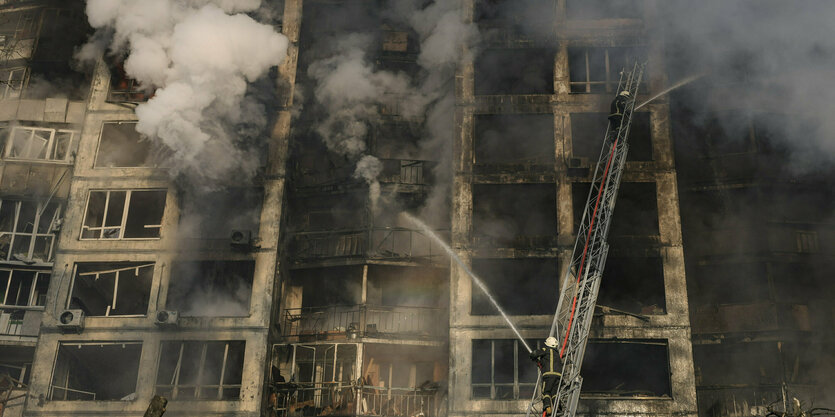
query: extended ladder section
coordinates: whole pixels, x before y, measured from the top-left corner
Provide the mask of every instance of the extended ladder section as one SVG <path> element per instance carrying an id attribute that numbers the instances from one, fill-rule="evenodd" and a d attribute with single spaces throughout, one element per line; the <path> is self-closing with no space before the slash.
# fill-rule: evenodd
<path id="1" fill-rule="evenodd" d="M 553 398 L 552 409 L 555 416 L 575 416 L 582 383 L 580 372 L 608 250 L 607 237 L 628 150 L 627 138 L 631 124 L 635 102 L 645 65 L 636 63 L 631 70 L 622 72 L 616 94 L 627 90 L 630 94 L 625 104 L 619 126 L 609 122 L 600 156 L 594 174 L 575 242 L 570 264 L 560 286 L 560 294 L 558 305 L 549 335 L 557 338 L 563 365 L 557 393 Z M 527 413 L 542 413 L 538 406 L 541 402 L 541 381 L 539 381 Z"/>

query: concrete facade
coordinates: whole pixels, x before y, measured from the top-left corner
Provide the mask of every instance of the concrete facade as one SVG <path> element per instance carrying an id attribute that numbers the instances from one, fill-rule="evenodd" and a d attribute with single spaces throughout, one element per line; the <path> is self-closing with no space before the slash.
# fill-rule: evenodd
<path id="1" fill-rule="evenodd" d="M 465 64 L 458 77 L 453 226 L 453 245 L 462 259 L 491 258 L 509 259 L 554 257 L 565 265 L 573 247 L 574 212 L 585 205 L 585 193 L 578 199 L 572 196 L 572 184 L 590 181 L 590 169 L 576 175 L 568 162 L 579 155 L 572 154 L 571 115 L 575 113 L 607 112 L 613 91 L 609 89 L 601 94 L 572 93 L 568 48 L 634 46 L 646 47 L 648 91 L 655 91 L 666 82 L 659 43 L 644 37 L 652 18 L 651 9 L 638 18 L 623 19 L 615 17 L 599 20 L 572 20 L 567 16 L 565 1 L 558 1 L 555 27 L 557 39 L 556 47 L 548 47 L 547 41 L 525 36 L 506 27 L 506 34 L 484 48 L 547 48 L 553 55 L 553 93 L 531 94 L 476 94 L 479 75 L 477 65 Z M 615 256 L 625 243 L 642 249 L 636 252 L 655 253 L 662 259 L 665 313 L 647 315 L 648 320 L 611 312 L 596 318 L 592 328 L 591 340 L 660 340 L 666 342 L 669 358 L 651 365 L 669 368 L 670 393 L 662 396 L 603 393 L 582 395 L 579 412 L 590 415 L 696 415 L 696 409 L 687 296 L 675 167 L 670 130 L 668 104 L 662 98 L 641 111 L 649 114 L 651 137 L 651 161 L 627 161 L 623 183 L 650 183 L 655 185 L 658 218 L 657 233 L 637 233 L 632 236 L 618 236 L 615 231 L 609 235 Z M 557 235 L 553 246 L 509 247 L 485 247 L 474 242 L 473 213 L 474 209 L 473 188 L 481 184 L 531 184 L 548 184 L 556 195 Z M 479 339 L 514 339 L 513 334 L 498 315 L 473 315 L 471 311 L 473 293 L 478 291 L 463 271 L 454 267 L 450 280 L 451 290 L 450 415 L 516 415 L 529 404 L 530 395 L 504 400 L 476 398 L 471 375 L 479 365 L 473 364 L 473 341 Z M 534 167 L 480 165 L 473 146 L 481 139 L 475 132 L 478 115 L 497 114 L 544 114 L 553 117 L 554 164 L 550 166 Z M 552 319 L 551 315 L 510 315 L 526 339 L 545 339 Z M 550 284 L 546 293 L 529 295 L 557 298 L 556 285 Z M 523 356 L 517 366 L 532 367 L 531 363 Z M 604 125 L 596 126 L 602 139 Z M 581 164 L 593 167 L 596 159 Z M 626 219 L 616 216 L 613 222 Z M 478 6 L 470 4 L 471 11 Z"/>

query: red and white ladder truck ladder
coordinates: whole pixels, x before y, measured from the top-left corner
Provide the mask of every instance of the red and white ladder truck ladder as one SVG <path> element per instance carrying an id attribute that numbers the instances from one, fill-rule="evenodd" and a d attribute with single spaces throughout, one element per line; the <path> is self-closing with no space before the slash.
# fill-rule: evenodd
<path id="1" fill-rule="evenodd" d="M 549 336 L 556 337 L 563 365 L 557 393 L 552 399 L 551 408 L 554 416 L 575 417 L 583 379 L 580 372 L 608 250 L 607 237 L 627 156 L 628 144 L 627 138 L 631 124 L 635 101 L 644 71 L 644 64 L 635 63 L 631 69 L 622 71 L 616 94 L 625 91 L 630 92 L 617 130 L 609 123 L 600 156 L 596 166 L 590 190 L 577 234 L 570 264 L 561 283 L 559 300 Z M 537 408 L 541 401 L 541 372 L 531 402 L 525 415 L 544 413 Z"/>

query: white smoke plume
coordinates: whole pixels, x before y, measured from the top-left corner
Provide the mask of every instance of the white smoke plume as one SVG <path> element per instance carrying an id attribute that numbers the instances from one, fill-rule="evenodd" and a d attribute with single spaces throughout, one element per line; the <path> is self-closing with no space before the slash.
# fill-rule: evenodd
<path id="1" fill-rule="evenodd" d="M 136 108 L 139 132 L 162 142 L 173 151 L 171 164 L 174 174 L 184 174 L 209 183 L 223 181 L 232 176 L 247 178 L 252 177 L 258 168 L 260 150 L 251 145 L 254 139 L 243 131 L 262 131 L 267 122 L 264 106 L 246 93 L 248 84 L 265 75 L 270 68 L 280 64 L 286 56 L 288 40 L 271 26 L 259 23 L 243 12 L 258 12 L 261 0 L 87 0 L 87 12 L 90 25 L 100 32 L 76 56 L 82 60 L 100 56 L 107 39 L 112 54 L 127 53 L 124 65 L 126 74 L 154 92 L 153 97 Z"/>
<path id="2" fill-rule="evenodd" d="M 386 96 L 400 96 L 411 91 L 410 79 L 403 74 L 376 70 L 365 56 L 373 43 L 371 35 L 354 33 L 336 41 L 334 49 L 325 57 L 312 63 L 307 70 L 309 76 L 316 81 L 314 96 L 317 103 L 324 107 L 326 116 L 317 124 L 315 130 L 330 150 L 357 161 L 354 177 L 364 180 L 369 186 L 369 196 L 372 210 L 376 212 L 380 195 L 380 185 L 377 178 L 382 170 L 382 164 L 376 157 L 366 154 L 366 143 L 369 133 L 369 128 L 379 116 L 379 105 Z"/>
<path id="3" fill-rule="evenodd" d="M 380 185 L 377 177 L 382 171 L 382 163 L 369 153 L 366 144 L 372 127 L 380 120 L 380 106 L 396 107 L 400 116 L 413 120 L 424 120 L 418 158 L 436 161 L 435 183 L 421 216 L 434 224 L 448 222 L 436 217 L 448 215 L 451 151 L 452 135 L 454 131 L 454 75 L 457 65 L 478 42 L 479 34 L 475 25 L 464 20 L 460 2 L 456 0 L 438 0 L 430 2 L 411 0 L 395 0 L 387 3 L 379 13 L 401 30 L 413 29 L 421 45 L 416 62 L 422 71 L 412 75 L 376 67 L 371 60 L 379 48 L 378 40 L 369 34 L 345 31 L 313 47 L 318 58 L 305 69 L 314 82 L 314 97 L 316 104 L 324 109 L 324 116 L 318 121 L 315 130 L 329 149 L 356 163 L 354 177 L 363 179 L 369 186 L 371 205 L 376 212 L 380 195 Z M 337 20 L 356 18 L 350 13 L 346 13 Z"/>

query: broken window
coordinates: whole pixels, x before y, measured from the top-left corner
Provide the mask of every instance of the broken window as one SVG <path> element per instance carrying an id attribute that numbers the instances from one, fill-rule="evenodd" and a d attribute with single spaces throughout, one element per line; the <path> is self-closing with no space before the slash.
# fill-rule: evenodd
<path id="1" fill-rule="evenodd" d="M 69 308 L 82 309 L 88 316 L 110 316 L 143 315 L 147 313 L 151 284 L 153 279 L 154 267 L 154 262 L 113 262 L 109 263 L 77 263 L 73 281 Z"/>
<path id="2" fill-rule="evenodd" d="M 29 384 L 30 377 L 35 347 L 10 345 L 0 346 L 0 376 L 7 375 L 19 382 L 23 384 Z"/>
<path id="3" fill-rule="evenodd" d="M 568 19 L 573 20 L 622 19 L 641 19 L 643 11 L 643 5 L 641 0 L 567 0 L 566 5 L 566 11 Z"/>
<path id="4" fill-rule="evenodd" d="M 182 203 L 180 210 L 180 217 L 178 231 L 180 236 L 190 238 L 213 239 L 229 239 L 233 231 L 251 232 L 251 236 L 256 237 L 259 231 L 261 211 L 264 196 L 262 188 L 244 188 L 229 188 L 213 191 L 203 191 L 196 189 L 185 191 L 180 194 Z"/>
<path id="5" fill-rule="evenodd" d="M 295 345 L 295 366 L 294 373 L 296 380 L 303 384 L 308 383 L 353 383 L 356 379 L 357 344 L 324 344 L 322 345 Z"/>
<path id="6" fill-rule="evenodd" d="M 136 388 L 140 356 L 142 348 L 141 342 L 121 342 L 101 341 L 99 342 L 60 342 L 58 348 L 58 354 L 48 395 L 49 399 L 55 401 L 78 400 L 94 401 L 115 400 L 130 401 L 136 399 Z"/>
<path id="7" fill-rule="evenodd" d="M 46 302 L 46 295 L 48 288 L 51 274 L 50 271 L 43 271 L 27 269 L 9 268 L 0 268 L 0 305 L 15 306 L 44 306 Z"/>
<path id="8" fill-rule="evenodd" d="M 157 167 L 163 164 L 170 152 L 168 148 L 161 144 L 152 141 L 147 137 L 136 131 L 136 122 L 109 122 L 103 124 L 95 165 L 97 167 Z"/>
<path id="9" fill-rule="evenodd" d="M 697 374 L 701 376 L 701 385 L 724 385 L 757 383 L 762 384 L 779 384 L 782 379 L 782 364 L 778 342 L 744 342 L 741 343 L 693 344 L 693 351 Z"/>
<path id="10" fill-rule="evenodd" d="M 473 189 L 473 238 L 477 246 L 522 247 L 550 247 L 554 245 L 557 233 L 556 188 L 554 184 L 474 184 Z"/>
<path id="11" fill-rule="evenodd" d="M 0 268 L 0 306 L 21 306 L 25 307 L 44 306 L 46 302 L 46 296 L 50 279 L 50 271 L 15 268 Z M 36 335 L 39 327 L 42 311 L 34 309 L 25 309 L 3 308 L 0 312 L 0 335 Z"/>
<path id="12" fill-rule="evenodd" d="M 614 237 L 623 236 L 653 236 L 659 233 L 656 187 L 655 182 L 622 182 L 619 187 L 617 203 L 611 222 L 609 235 Z M 589 183 L 572 183 L 574 224 L 578 225 L 581 219 L 589 193 Z"/>
<path id="13" fill-rule="evenodd" d="M 48 203 L 32 201 L 20 201 L 5 199 L 0 199 L 0 260 L 7 261 L 19 261 L 29 263 L 44 263 L 52 261 L 56 229 L 60 223 L 61 209 L 61 204 L 53 201 Z"/>
<path id="14" fill-rule="evenodd" d="M 532 395 L 536 384 L 538 371 L 535 364 L 530 360 L 526 348 L 517 339 L 472 339 L 472 398 L 477 399 L 510 400 L 519 399 L 529 399 Z M 538 339 L 525 341 L 531 349 L 540 348 Z"/>
<path id="15" fill-rule="evenodd" d="M 474 19 L 482 33 L 486 35 L 486 39 L 501 39 L 501 34 L 507 33 L 518 36 L 546 38 L 554 36 L 554 25 L 553 21 L 554 5 L 550 0 L 477 0 L 475 4 Z"/>
<path id="16" fill-rule="evenodd" d="M 359 266 L 347 266 L 341 267 L 298 269 L 291 271 L 291 280 L 298 285 L 303 286 L 302 307 L 323 307 L 335 305 L 352 305 L 359 304 L 361 296 L 363 267 Z"/>
<path id="17" fill-rule="evenodd" d="M 501 115 L 476 115 L 474 125 L 474 151 L 476 164 L 509 164 L 546 165 L 552 167 L 554 160 L 554 119 L 552 114 L 503 114 Z"/>
<path id="18" fill-rule="evenodd" d="M 254 276 L 255 262 L 247 260 L 243 261 L 215 260 L 211 261 L 177 261 L 172 264 L 167 303 L 167 309 L 176 310 L 184 316 L 219 317 L 235 317 L 248 316 L 250 311 L 250 301 Z"/>
<path id="19" fill-rule="evenodd" d="M 240 395 L 245 348 L 245 341 L 167 341 L 161 343 L 161 351 L 156 384 L 155 393 L 172 400 L 238 400 Z"/>
<path id="20" fill-rule="evenodd" d="M 614 94 L 620 79 L 620 73 L 622 69 L 631 70 L 635 63 L 645 61 L 645 53 L 642 48 L 622 47 L 570 47 L 568 51 L 570 83 L 571 93 L 605 93 Z M 641 86 L 645 88 L 645 81 Z M 648 79 L 645 73 L 643 78 Z"/>
<path id="21" fill-rule="evenodd" d="M 3 92 L 0 95 L 0 99 L 19 98 L 24 87 L 27 71 L 27 67 L 19 67 L 17 68 L 9 68 L 0 70 L 0 90 Z"/>
<path id="22" fill-rule="evenodd" d="M 663 267 L 661 256 L 628 256 L 612 253 L 607 258 L 599 293 L 598 305 L 609 307 L 631 313 L 646 315 L 657 314 L 664 314 L 666 310 Z"/>
<path id="23" fill-rule="evenodd" d="M 50 128 L 40 128 L 25 126 L 15 126 L 11 131 L 9 138 L 6 142 L 5 157 L 11 159 L 42 160 L 60 162 L 69 162 L 72 155 L 72 147 L 78 136 L 79 131 Z"/>
<path id="24" fill-rule="evenodd" d="M 89 192 L 85 217 L 81 235 L 81 239 L 142 239 L 159 238 L 166 197 L 166 190 L 105 190 Z"/>
<path id="25" fill-rule="evenodd" d="M 304 410 L 304 415 L 326 415 L 330 412 L 339 415 L 353 409 L 353 405 L 349 406 L 347 401 L 353 401 L 354 395 L 358 393 L 354 385 L 360 378 L 357 357 L 357 344 L 322 344 L 320 345 L 293 345 L 291 375 L 284 375 L 286 380 L 294 382 L 295 386 L 291 388 L 297 393 L 288 399 L 290 410 Z M 363 401 L 366 407 L 373 407 L 373 398 L 363 395 Z M 367 415 L 372 413 L 362 413 Z"/>
<path id="26" fill-rule="evenodd" d="M 671 388 L 668 344 L 666 340 L 618 339 L 594 339 L 588 341 L 582 366 L 583 384 L 583 394 L 587 396 L 626 397 L 671 397 Z"/>
<path id="27" fill-rule="evenodd" d="M 607 113 L 571 113 L 571 125 L 572 157 L 587 158 L 593 165 L 598 160 L 604 141 L 605 133 L 609 123 Z M 634 112 L 628 136 L 629 149 L 627 155 L 627 161 L 652 161 L 652 149 L 650 125 L 650 117 L 648 112 Z"/>
<path id="28" fill-rule="evenodd" d="M 421 267 L 422 268 L 378 265 L 369 265 L 367 273 L 367 300 L 368 304 L 388 306 L 437 307 L 445 302 L 441 292 L 444 284 L 446 269 Z"/>
<path id="29" fill-rule="evenodd" d="M 514 259 L 472 259 L 472 269 L 476 275 L 480 277 L 499 304 L 509 315 L 520 315 L 553 314 L 558 296 L 558 276 L 559 270 L 557 258 L 516 258 Z M 499 315 L 493 305 L 477 285 L 472 283 L 472 315 Z"/>
<path id="30" fill-rule="evenodd" d="M 110 87 L 108 97 L 108 101 L 115 102 L 124 102 L 133 103 L 146 101 L 153 95 L 137 81 L 126 74 L 123 61 L 110 63 Z"/>
<path id="31" fill-rule="evenodd" d="M 478 56 L 475 63 L 475 95 L 512 94 L 554 94 L 554 51 L 550 49 L 525 48 L 523 49 L 487 49 Z"/>

